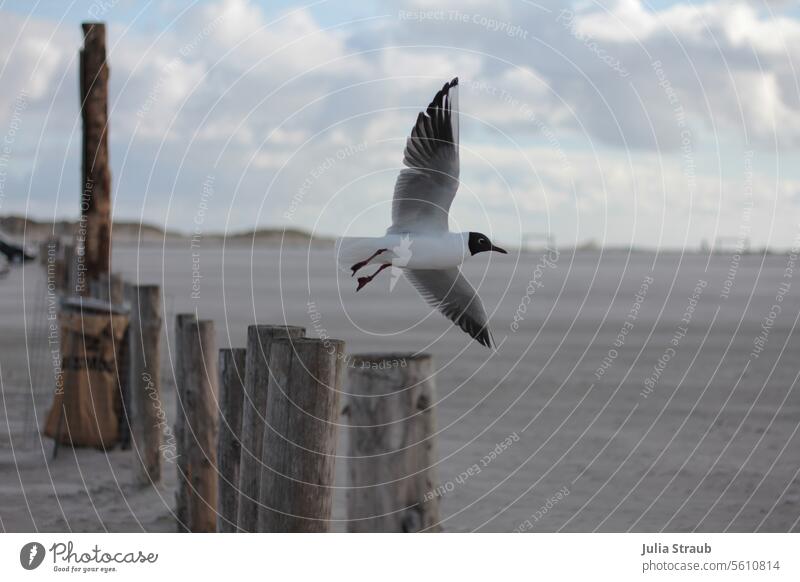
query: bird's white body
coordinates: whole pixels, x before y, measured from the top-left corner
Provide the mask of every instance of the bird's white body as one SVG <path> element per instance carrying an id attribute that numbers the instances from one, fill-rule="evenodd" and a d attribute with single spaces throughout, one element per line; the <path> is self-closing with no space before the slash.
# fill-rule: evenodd
<path id="1" fill-rule="evenodd" d="M 432 234 L 409 233 L 399 234 L 390 234 L 380 237 L 345 237 L 337 240 L 337 258 L 342 269 L 348 272 L 354 263 L 365 259 L 380 249 L 387 250 L 369 259 L 366 264 L 381 264 L 390 263 L 395 267 L 414 269 L 445 269 L 460 266 L 470 254 L 468 246 L 468 233 L 455 233 L 447 232 Z"/>
<path id="2" fill-rule="evenodd" d="M 468 256 L 487 251 L 507 252 L 492 244 L 488 237 L 477 232 L 449 233 L 449 210 L 458 189 L 460 168 L 458 145 L 459 138 L 457 96 L 458 82 L 456 78 L 444 85 L 424 111 L 420 113 L 407 141 L 403 159 L 404 169 L 400 171 L 395 186 L 392 204 L 392 221 L 385 236 L 369 238 L 347 237 L 339 240 L 336 249 L 338 263 L 354 277 L 369 264 L 380 265 L 370 275 L 358 277 L 357 292 L 387 268 L 398 268 L 426 301 L 481 344 L 491 348 L 494 342 L 488 327 L 488 317 L 476 292 L 458 268 Z"/>

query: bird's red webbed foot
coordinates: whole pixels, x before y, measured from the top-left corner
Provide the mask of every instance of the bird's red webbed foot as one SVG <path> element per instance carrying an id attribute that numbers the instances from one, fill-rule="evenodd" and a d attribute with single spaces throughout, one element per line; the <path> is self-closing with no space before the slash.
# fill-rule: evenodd
<path id="1" fill-rule="evenodd" d="M 351 268 L 352 272 L 350 277 L 355 276 L 356 272 L 365 266 L 374 258 L 387 251 L 389 249 L 383 248 L 384 249 L 379 249 L 368 258 L 355 264 Z"/>
<path id="2" fill-rule="evenodd" d="M 358 285 L 356 291 L 357 292 L 370 282 L 382 271 L 387 267 L 391 266 L 391 263 L 383 263 L 376 272 L 369 276 L 365 277 L 358 277 Z"/>

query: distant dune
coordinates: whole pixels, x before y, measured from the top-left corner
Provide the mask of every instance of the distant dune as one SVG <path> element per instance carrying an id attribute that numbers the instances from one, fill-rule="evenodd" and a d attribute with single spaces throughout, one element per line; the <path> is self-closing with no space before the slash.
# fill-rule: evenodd
<path id="1" fill-rule="evenodd" d="M 312 236 L 309 232 L 298 229 L 263 228 L 254 230 L 238 231 L 229 233 L 211 232 L 203 234 L 201 240 L 205 243 L 212 243 L 232 245 L 248 245 L 252 244 L 274 246 L 286 245 L 293 246 L 304 246 L 310 244 L 317 246 L 326 246 L 333 243 L 333 239 L 328 237 Z M 45 240 L 53 236 L 66 240 L 72 239 L 77 228 L 77 222 L 64 220 L 53 222 L 38 221 L 19 216 L 0 216 L 0 230 L 13 237 L 32 243 Z M 112 234 L 113 240 L 118 243 L 137 243 L 151 244 L 156 243 L 190 241 L 193 235 L 171 230 L 167 230 L 155 225 L 124 221 L 118 221 L 113 223 Z"/>
<path id="2" fill-rule="evenodd" d="M 226 233 L 220 232 L 204 232 L 200 240 L 206 244 L 244 246 L 277 247 L 281 246 L 300 247 L 311 245 L 315 247 L 333 246 L 334 237 L 315 235 L 302 229 L 277 227 L 252 230 L 238 230 Z M 641 253 L 718 255 L 729 256 L 785 254 L 796 250 L 774 248 L 754 247 L 749 244 L 741 248 L 729 242 L 722 244 L 715 243 L 711 249 L 706 246 L 699 248 L 665 248 L 605 245 L 592 239 L 586 241 L 557 246 L 558 253 L 619 254 Z M 0 233 L 22 242 L 24 236 L 26 244 L 35 247 L 36 243 L 55 236 L 65 241 L 71 240 L 77 228 L 77 221 L 60 220 L 53 223 L 11 215 L 0 217 Z M 114 242 L 121 244 L 190 244 L 193 234 L 172 230 L 166 230 L 159 226 L 128 221 L 114 222 L 112 235 Z M 520 247 L 512 242 L 503 241 L 503 247 L 527 253 L 539 254 L 545 250 L 546 243 Z"/>

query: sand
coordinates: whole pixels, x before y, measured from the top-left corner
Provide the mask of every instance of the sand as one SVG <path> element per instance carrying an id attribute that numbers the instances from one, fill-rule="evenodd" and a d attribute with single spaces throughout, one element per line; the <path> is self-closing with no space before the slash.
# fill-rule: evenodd
<path id="1" fill-rule="evenodd" d="M 356 295 L 354 281 L 335 270 L 330 250 L 201 247 L 194 258 L 187 244 L 167 246 L 116 246 L 114 263 L 129 279 L 163 284 L 167 323 L 161 373 L 164 404 L 170 415 L 174 412 L 172 321 L 176 312 L 193 311 L 215 320 L 219 347 L 243 345 L 247 325 L 255 322 L 306 325 L 309 335 L 323 333 L 346 340 L 349 351 L 432 352 L 437 368 L 438 475 L 443 529 L 449 531 L 800 531 L 800 389 L 796 386 L 800 337 L 795 328 L 800 308 L 800 269 L 786 277 L 786 255 L 744 257 L 639 253 L 531 253 L 475 258 L 465 271 L 484 299 L 499 346 L 496 354 L 478 345 L 428 308 L 404 279 L 390 292 L 390 273 Z M 158 487 L 134 485 L 132 452 L 63 449 L 52 461 L 52 442 L 36 435 L 50 404 L 53 387 L 47 342 L 45 281 L 41 267 L 29 263 L 0 280 L 0 378 L 3 412 L 0 431 L 0 526 L 3 531 L 173 531 L 174 465 L 165 465 L 165 481 Z M 344 459 L 338 461 L 333 529 L 344 530 Z M 315 326 L 309 315 L 308 301 L 321 316 Z M 339 450 L 344 455 L 348 431 L 342 431 Z"/>

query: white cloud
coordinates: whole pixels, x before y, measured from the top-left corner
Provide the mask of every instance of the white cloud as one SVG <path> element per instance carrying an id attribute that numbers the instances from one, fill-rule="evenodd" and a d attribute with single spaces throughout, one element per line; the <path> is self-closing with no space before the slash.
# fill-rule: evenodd
<path id="1" fill-rule="evenodd" d="M 300 8 L 292 10 L 273 20 L 267 20 L 258 6 L 246 0 L 222 0 L 203 6 L 199 15 L 180 27 L 178 32 L 187 37 L 194 31 L 203 30 L 201 23 L 210 31 L 207 37 L 190 43 L 198 54 L 209 60 L 226 55 L 223 67 L 232 69 L 241 74 L 256 68 L 262 72 L 283 79 L 315 69 L 321 75 L 356 71 L 363 63 L 357 56 L 346 60 L 345 32 L 322 29 L 306 9 Z M 335 63 L 328 62 L 343 59 Z"/>
<path id="2" fill-rule="evenodd" d="M 60 75 L 71 59 L 70 48 L 77 48 L 78 34 L 68 34 L 57 29 L 51 22 L 33 20 L 25 25 L 23 20 L 14 15 L 3 14 L 3 32 L 0 36 L 0 62 L 3 89 L 0 93 L 0 121 L 9 115 L 17 98 L 24 92 L 27 97 L 36 101 L 44 101 L 51 97 L 54 86 L 58 83 Z"/>
<path id="3" fill-rule="evenodd" d="M 291 224 L 334 232 L 367 204 L 388 205 L 404 142 L 415 117 L 445 80 L 460 76 L 465 189 L 453 209 L 460 222 L 484 224 L 514 240 L 521 223 L 554 224 L 564 240 L 652 241 L 663 230 L 663 243 L 676 244 L 717 226 L 735 231 L 741 202 L 741 149 L 752 148 L 765 153 L 758 169 L 758 208 L 754 220 L 769 226 L 773 204 L 777 203 L 775 235 L 785 236 L 800 199 L 800 177 L 791 171 L 800 143 L 800 98 L 792 65 L 800 60 L 800 25 L 795 18 L 771 15 L 744 2 L 677 3 L 654 12 L 638 0 L 580 4 L 570 24 L 557 21 L 563 3 L 546 1 L 549 12 L 523 2 L 469 2 L 443 6 L 518 25 L 528 37 L 513 37 L 470 22 L 442 19 L 423 23 L 399 19 L 396 2 L 373 13 L 392 15 L 364 25 L 319 18 L 312 8 L 273 13 L 248 0 L 222 0 L 193 7 L 168 30 L 155 31 L 112 22 L 109 32 L 112 102 L 111 134 L 117 209 L 139 216 L 145 184 L 150 183 L 145 218 L 180 227 L 207 174 L 214 172 L 220 212 L 209 214 L 207 228 L 220 227 L 236 193 L 233 217 L 238 226 L 279 223 L 288 203 L 315 167 L 332 157 L 337 161 L 310 187 Z M 18 162 L 38 152 L 40 168 L 12 176 L 7 187 L 27 191 L 31 175 L 34 195 L 51 200 L 54 192 L 61 192 L 60 212 L 75 213 L 74 187 L 77 183 L 79 130 L 75 68 L 80 32 L 34 17 L 23 30 L 21 20 L 3 14 L 5 33 L 0 39 L 0 55 L 8 59 L 0 102 L 0 119 L 9 114 L 16 94 L 24 87 L 31 97 L 15 152 Z M 695 176 L 692 200 L 682 149 L 682 130 L 689 131 Z M 381 231 L 389 217 L 381 210 L 367 226 Z M 337 159 L 337 152 L 363 142 L 365 150 Z M 403 7 L 416 10 L 441 7 L 414 0 Z M 349 8 L 359 17 L 374 14 L 361 5 Z M 659 80 L 651 63 L 660 60 L 665 79 Z M 25 205 L 8 196 L 3 210 Z M 171 216 L 163 216 L 169 195 L 174 196 Z M 765 154 L 778 156 L 781 164 L 770 164 Z M 67 175 L 44 170 L 63 166 Z M 37 205 L 52 213 L 52 202 Z"/>
<path id="4" fill-rule="evenodd" d="M 646 10 L 640 0 L 619 0 L 612 3 L 607 11 L 599 9 L 579 13 L 574 16 L 574 27 L 580 34 L 608 43 L 608 50 L 616 51 L 623 63 L 638 63 L 647 54 L 649 60 L 660 60 L 671 84 L 680 93 L 682 104 L 690 115 L 705 119 L 724 133 L 736 132 L 743 141 L 746 136 L 768 146 L 774 140 L 776 130 L 782 147 L 796 148 L 800 143 L 800 126 L 797 122 L 799 113 L 795 72 L 791 64 L 800 58 L 800 22 L 781 16 L 772 16 L 758 11 L 750 4 L 743 2 L 710 2 L 694 5 L 676 4 L 657 12 Z M 648 67 L 635 67 L 631 81 L 643 92 L 653 85 L 652 72 Z M 649 105 L 654 102 L 655 92 L 645 92 Z M 659 133 L 669 132 L 670 127 L 656 126 Z"/>

